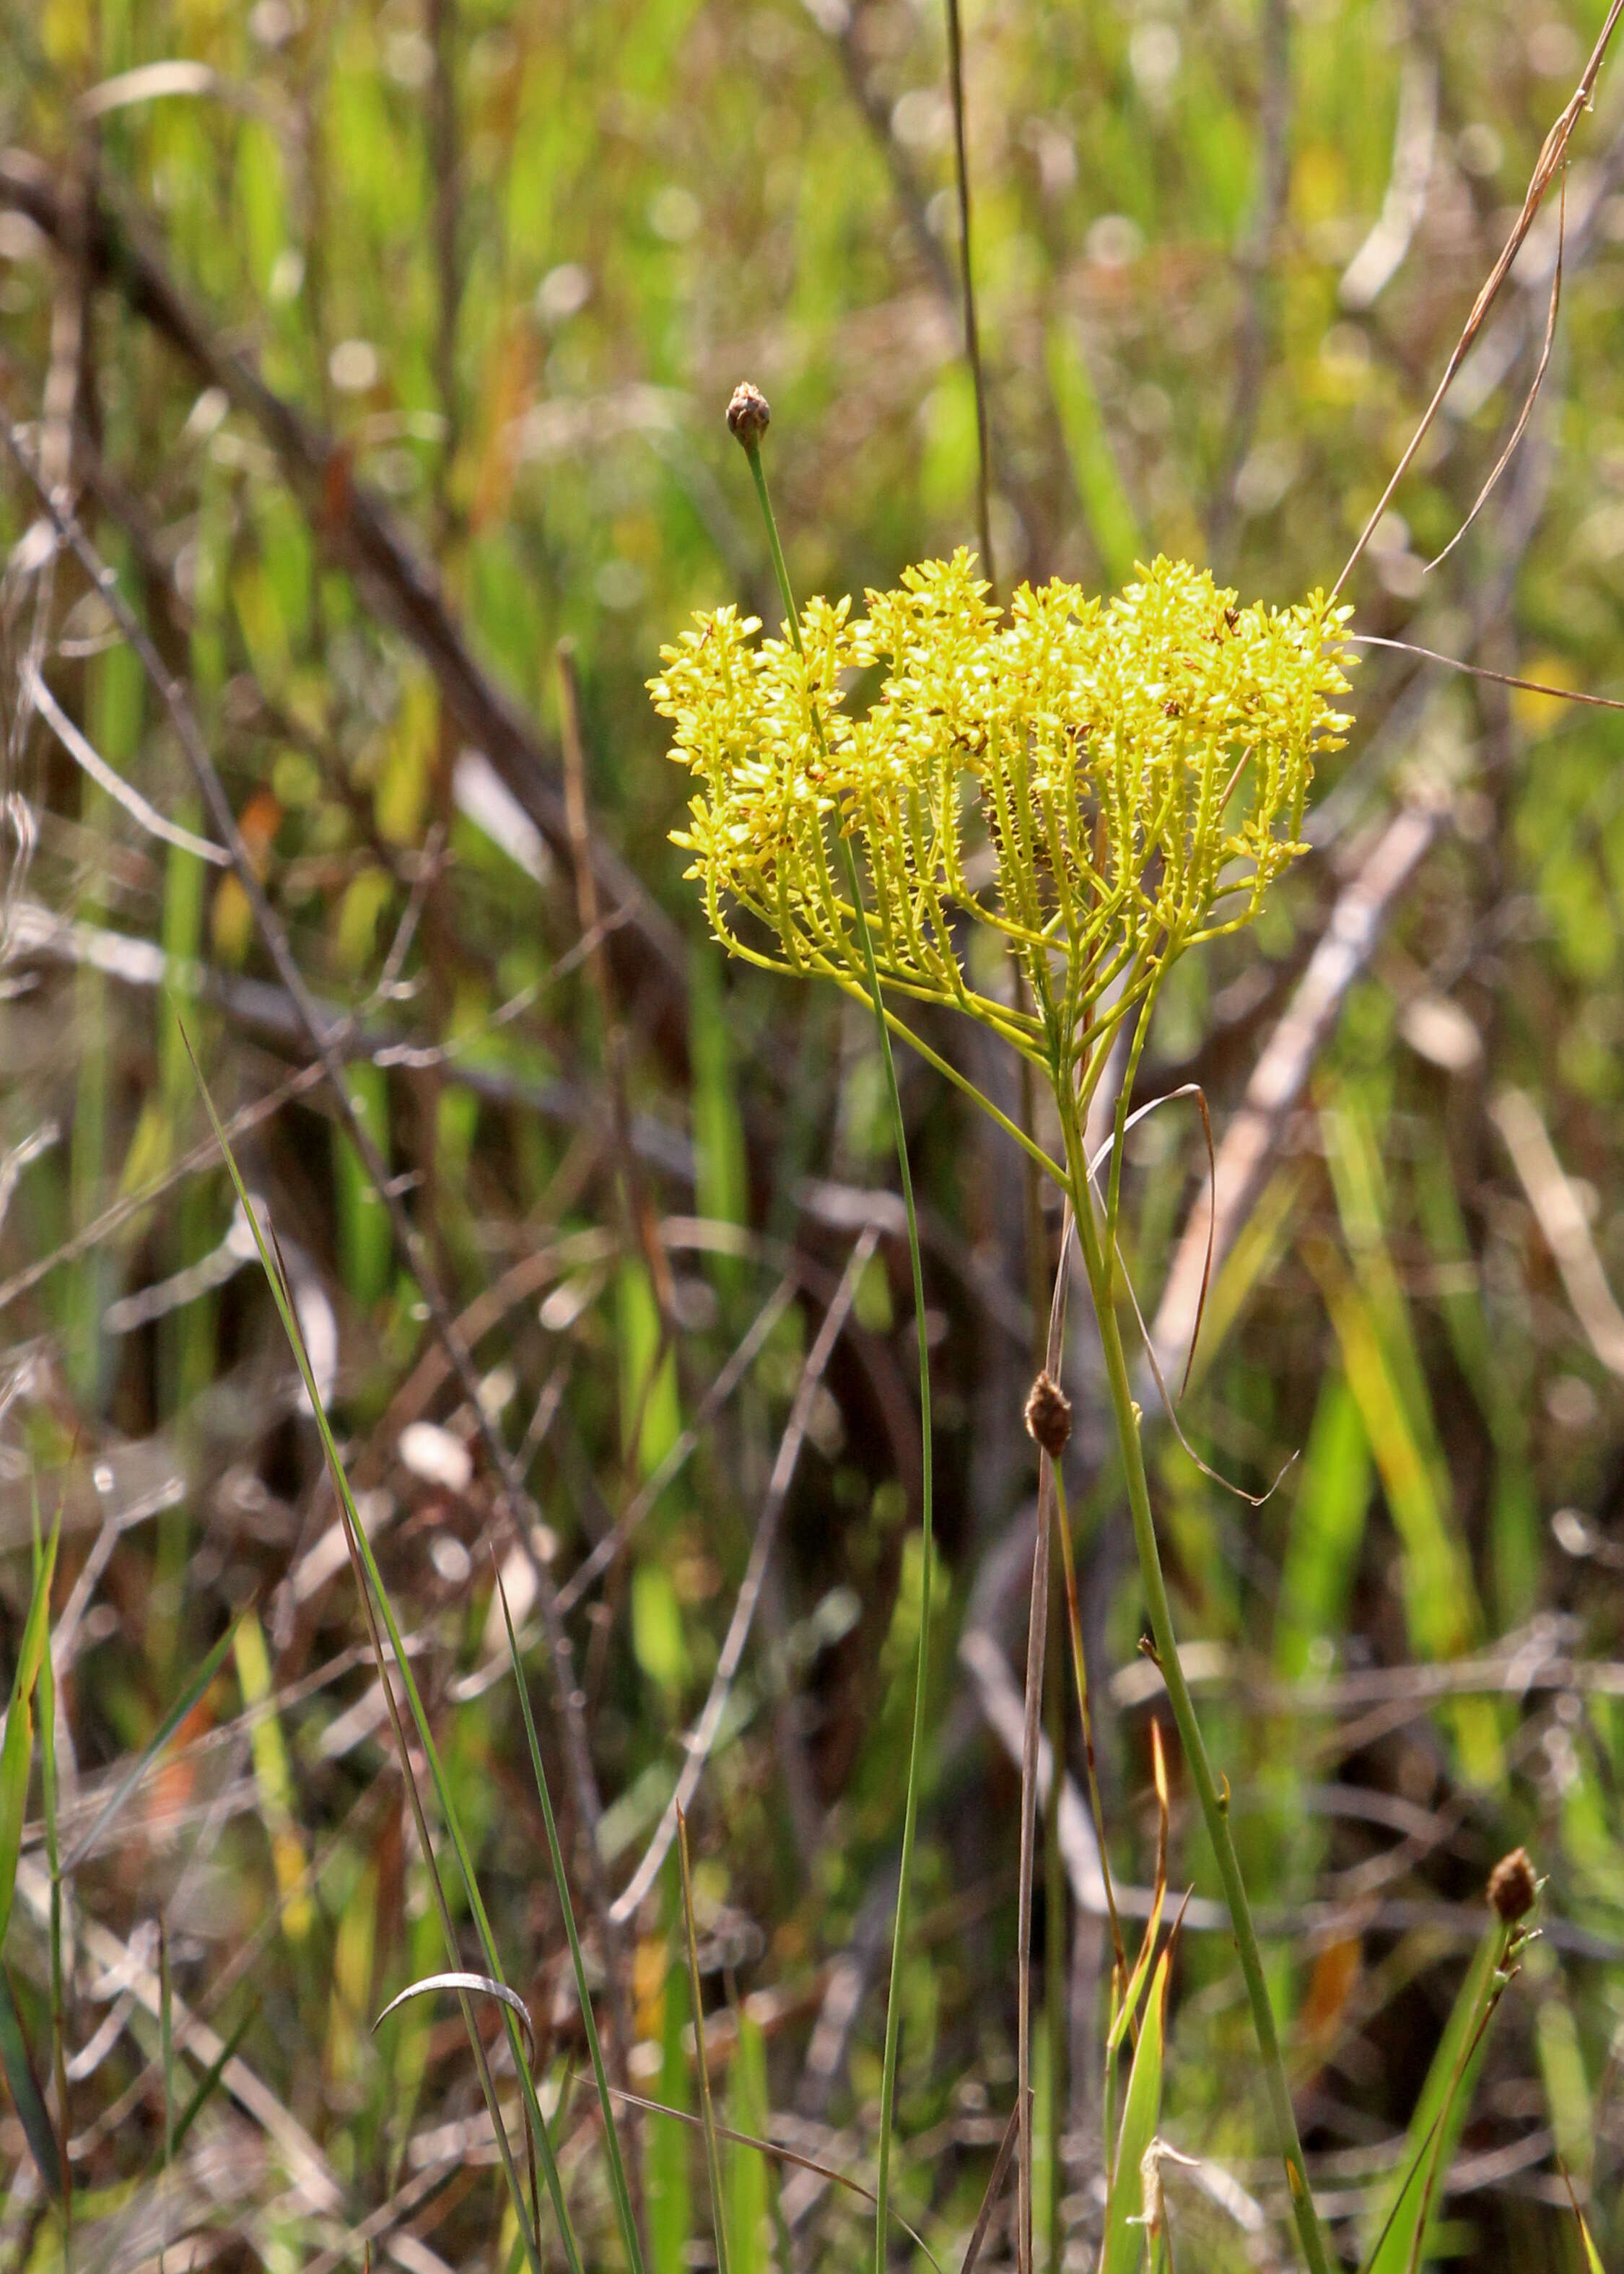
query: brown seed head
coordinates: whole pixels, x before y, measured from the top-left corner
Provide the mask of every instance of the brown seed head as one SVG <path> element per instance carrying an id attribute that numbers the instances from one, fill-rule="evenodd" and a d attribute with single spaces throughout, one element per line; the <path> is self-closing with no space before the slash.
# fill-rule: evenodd
<path id="1" fill-rule="evenodd" d="M 1525 1849 L 1519 1846 L 1502 1858 L 1492 1871 L 1487 1887 L 1488 1901 L 1501 1921 L 1509 1926 L 1522 1918 L 1531 1910 L 1537 1899 L 1538 1886 L 1534 1867 Z"/>
<path id="2" fill-rule="evenodd" d="M 748 453 L 754 453 L 771 421 L 770 407 L 764 396 L 757 388 L 747 380 L 735 388 L 727 408 L 726 419 L 731 432 Z"/>
<path id="3" fill-rule="evenodd" d="M 1046 1369 L 1038 1374 L 1025 1404 L 1025 1422 L 1028 1434 L 1051 1458 L 1058 1459 L 1064 1450 L 1071 1434 L 1071 1400 Z"/>

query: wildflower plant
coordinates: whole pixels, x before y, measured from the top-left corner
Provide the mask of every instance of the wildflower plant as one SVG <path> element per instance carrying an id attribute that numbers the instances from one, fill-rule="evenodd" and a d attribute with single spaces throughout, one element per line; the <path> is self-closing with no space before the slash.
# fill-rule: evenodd
<path id="1" fill-rule="evenodd" d="M 1296 856 L 1316 755 L 1339 746 L 1350 720 L 1332 704 L 1347 686 L 1333 651 L 1342 615 L 1319 596 L 1289 609 L 1242 608 L 1203 571 L 1159 558 L 1123 596 L 1102 602 L 1059 580 L 1019 591 L 1004 620 L 965 550 L 904 571 L 899 590 L 867 593 L 867 616 L 853 619 L 850 602 L 809 601 L 792 637 L 755 640 L 761 625 L 729 606 L 698 617 L 650 683 L 657 708 L 675 724 L 673 755 L 702 784 L 677 843 L 691 853 L 714 934 L 736 956 L 869 995 L 867 961 L 837 842 L 853 845 L 880 985 L 892 997 L 959 1008 L 1005 1039 L 1086 1104 L 1115 1029 L 1149 1004 L 1179 954 L 1254 917 L 1267 888 Z M 981 991 L 970 978 L 970 926 L 989 929 L 1019 962 L 1028 983 L 1012 998 Z M 845 690 L 876 669 L 884 674 L 866 712 L 848 709 Z"/>
<path id="2" fill-rule="evenodd" d="M 919 1242 L 890 1036 L 894 1029 L 989 1112 L 1064 1189 L 1068 1220 L 1049 1345 L 1056 1365 L 1066 1249 L 1073 1224 L 1099 1330 L 1152 1638 L 1228 1901 L 1299 2238 L 1312 2274 L 1329 2274 L 1229 1814 L 1178 1660 L 1117 1309 L 1121 1144 L 1135 1072 L 1160 988 L 1184 952 L 1250 922 L 1274 882 L 1304 850 L 1301 828 L 1317 758 L 1344 741 L 1342 629 L 1350 612 L 1320 593 L 1288 607 L 1245 606 L 1190 564 L 1157 558 L 1122 595 L 1101 601 L 1061 581 L 1020 589 L 1004 616 L 968 551 L 905 571 L 898 590 L 866 594 L 866 615 L 818 598 L 796 610 L 760 460 L 768 406 L 748 385 L 728 408 L 756 486 L 786 614 L 778 638 L 729 606 L 704 614 L 663 656 L 649 689 L 699 788 L 675 841 L 689 852 L 714 935 L 731 953 L 766 968 L 830 980 L 874 1011 L 890 1094 L 914 1269 L 922 1412 L 924 1586 L 881 2097 L 876 2265 L 883 2274 L 898 2014 L 929 1635 L 931 1519 L 929 1382 Z M 1045 1075 L 1058 1112 L 1064 1158 L 1055 1161 L 905 1023 L 898 1004 L 955 1006 L 1004 1039 Z M 1109 1187 L 1100 1195 L 1083 1144 L 1087 1112 L 1121 1034 Z M 1035 1427 L 1041 1449 L 1040 1542 L 1050 1510 L 1071 1569 L 1059 1457 L 1066 1433 Z M 1004 951 L 1017 971 L 1007 990 L 989 991 L 971 945 L 978 926 Z M 1119 2022 L 1128 2026 L 1134 1992 L 1119 1954 Z M 1079 1701 L 1086 1718 L 1086 1677 L 1073 1627 Z M 872 686 L 866 709 L 847 698 Z"/>

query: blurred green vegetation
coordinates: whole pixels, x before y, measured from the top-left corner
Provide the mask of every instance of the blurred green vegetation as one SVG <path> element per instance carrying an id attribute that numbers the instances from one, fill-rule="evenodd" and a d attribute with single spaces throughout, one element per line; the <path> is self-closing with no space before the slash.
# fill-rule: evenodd
<path id="1" fill-rule="evenodd" d="M 885 1963 L 918 1627 L 914 1318 L 880 1071 L 861 1012 L 724 963 L 680 879 L 685 779 L 643 683 L 697 606 L 734 599 L 773 624 L 771 569 L 721 412 L 739 378 L 772 403 L 768 449 L 798 590 L 861 594 L 976 523 L 974 393 L 960 350 L 951 123 L 942 11 L 924 0 L 0 0 L 0 395 L 185 688 L 274 917 L 328 1019 L 360 1123 L 421 1239 L 414 1259 L 370 1180 L 241 882 L 155 833 L 214 832 L 159 694 L 13 466 L 0 484 L 0 1673 L 24 1638 L 35 1493 L 63 1537 L 54 1578 L 62 1849 L 71 1856 L 236 1617 L 222 1667 L 67 1885 L 63 2076 L 53 2080 L 49 1869 L 37 1774 L 4 1954 L 35 2099 L 67 2133 L 73 2263 L 421 2273 L 513 2261 L 516 2233 L 451 2003 L 388 1999 L 443 1961 L 309 1411 L 208 1136 L 182 1020 L 281 1245 L 359 1503 L 417 1656 L 591 2264 L 620 2263 L 585 2049 L 495 1600 L 494 1558 L 515 1609 L 607 2035 L 626 2079 L 695 2108 L 677 1888 L 670 1864 L 606 1937 L 604 1906 L 654 1838 L 710 1699 L 709 1759 L 690 1810 L 708 2038 L 721 2120 L 870 2179 Z M 1366 651 L 1349 747 L 1259 929 L 1179 967 L 1140 1073 L 1144 1098 L 1199 1081 L 1222 1140 L 1318 945 L 1346 937 L 1352 960 L 1213 1287 L 1181 1426 L 1259 1507 L 1224 1492 L 1161 1429 L 1151 1464 L 1181 1631 L 1268 1955 L 1316 2188 L 1351 2260 L 1379 2221 L 1484 1922 L 1491 1865 L 1524 1841 L 1544 1875 L 1543 1938 L 1497 2014 L 1428 2249 L 1515 2268 L 1583 2263 L 1559 2155 L 1608 2264 L 1624 2249 L 1624 734 L 1615 715 Z M 1208 564 L 1244 598 L 1284 601 L 1335 578 L 1422 412 L 1603 19 L 1596 2 L 1405 9 L 1392 0 L 973 5 L 966 26 L 975 268 L 992 430 L 992 533 L 999 588 L 1059 573 L 1105 589 L 1163 549 Z M 905 1984 L 897 2205 L 944 2264 L 961 2258 L 1013 2097 L 1017 1782 L 968 1636 L 990 1638 L 1017 1703 L 1034 1472 L 1019 1410 L 1032 1372 L 1021 1165 L 931 1073 L 899 1060 L 924 1221 L 942 1539 L 929 1777 Z M 1565 276 L 1552 360 L 1524 440 L 1462 546 L 1425 577 L 1508 437 L 1533 377 L 1553 281 L 1553 207 L 1354 576 L 1358 627 L 1551 685 L 1624 697 L 1624 99 L 1606 64 L 1565 177 Z M 1178 2263 L 1222 2268 L 1285 2234 L 1217 1893 L 1176 1762 L 1171 1886 L 1197 1898 L 1169 1969 L 1162 2127 Z M 1084 1338 L 1071 1487 L 1117 1877 L 1153 1877 L 1154 1671 Z M 1103 2216 L 1100 2053 L 1109 1958 L 1073 1850 L 1061 1944 L 1065 2263 L 1094 2265 Z M 866 2249 L 866 2206 L 724 2146 L 734 2274 L 832 2264 Z M 1187 1105 L 1134 1133 L 1128 1260 L 1148 1317 L 1183 1236 L 1204 1237 L 1205 1149 Z M 709 2262 L 697 2136 L 668 2118 L 629 2124 L 653 2274 Z M 0 2266 L 64 2263 L 20 2072 L 0 2115 Z M 1425 854 L 1359 940 L 1351 911 L 1397 814 L 1420 817 Z M 589 1824 L 536 1566 L 560 1590 L 599 1815 Z M 595 904 L 567 814 L 560 641 L 572 642 Z M 820 1382 L 807 1358 L 854 1242 L 882 1236 Z M 944 1021 L 921 1029 L 1013 1114 L 1014 1073 Z M 241 2031 L 162 2187 L 166 2082 L 180 2105 Z M 782 1517 L 741 1652 L 726 1650 L 763 1513 Z M 443 1291 L 477 1377 L 477 1411 L 440 1349 L 430 1296 Z M 93 779 L 32 690 L 146 803 Z M 534 1496 L 517 1517 L 483 1423 Z M 160 1920 L 176 2075 L 160 2059 Z M 799 1389 L 807 1441 L 773 1484 Z M 995 2218 L 985 2264 L 1011 2263 L 1011 2212 Z"/>

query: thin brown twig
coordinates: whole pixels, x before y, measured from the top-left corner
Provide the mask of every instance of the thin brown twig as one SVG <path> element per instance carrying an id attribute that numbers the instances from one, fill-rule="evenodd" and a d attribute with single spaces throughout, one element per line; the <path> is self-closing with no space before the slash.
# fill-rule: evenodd
<path id="1" fill-rule="evenodd" d="M 1436 418 L 1445 397 L 1494 302 L 1537 215 L 1548 188 L 1565 162 L 1568 144 L 1581 115 L 1590 107 L 1594 86 L 1624 6 L 1624 0 L 1613 0 L 1576 88 L 1551 129 L 1536 163 L 1524 201 L 1492 270 L 1479 292 L 1432 397 L 1398 463 L 1372 511 L 1333 589 L 1333 599 L 1342 591 Z"/>
<path id="2" fill-rule="evenodd" d="M 1557 1268 L 1575 1315 L 1596 1358 L 1614 1377 L 1624 1377 L 1624 1316 L 1608 1283 L 1585 1212 L 1560 1160 L 1537 1103 L 1525 1091 L 1508 1088 L 1492 1102 L 1488 1113 L 1502 1138 Z"/>
<path id="3" fill-rule="evenodd" d="M 677 1788 L 633 1877 L 611 1908 L 617 1923 L 631 1920 L 656 1879 L 676 1833 L 680 1817 L 690 1808 L 715 1740 L 754 1619 L 783 1508 L 797 1468 L 818 1389 L 856 1297 L 858 1286 L 878 1240 L 878 1230 L 869 1226 L 860 1235 L 807 1358 L 766 1490 L 744 1576 L 704 1707 L 685 1743 L 685 1758 Z"/>
<path id="4" fill-rule="evenodd" d="M 1340 636 L 1346 643 L 1404 653 L 1481 681 L 1583 706 L 1624 712 L 1624 701 L 1503 673 L 1444 654 L 1439 651 L 1399 639 L 1345 631 Z"/>
<path id="5" fill-rule="evenodd" d="M 874 2190 L 832 2165 L 811 2157 L 774 2139 L 748 2133 L 712 2121 L 714 2137 L 748 2149 L 836 2185 L 872 2204 L 878 2201 Z M 654 2098 L 610 2086 L 615 2097 L 643 2112 L 665 2118 L 695 2129 L 703 2129 L 706 2119 Z M 939 2263 L 919 2232 L 893 2207 L 890 2215 L 939 2270 Z M 707 2080 L 714 2049 L 707 2044 L 704 2057 L 695 2064 Z"/>
<path id="6" fill-rule="evenodd" d="M 1517 418 L 1500 456 L 1465 518 L 1443 548 L 1426 566 L 1426 574 L 1438 568 L 1464 538 L 1497 485 L 1525 432 L 1549 365 L 1560 308 L 1566 236 L 1566 172 L 1565 169 L 1559 200 L 1559 230 L 1545 328 L 1538 364 Z"/>
<path id="7" fill-rule="evenodd" d="M 961 2274 L 974 2274 L 1019 2133 L 1030 2121 L 1030 2107 L 1026 2110 L 1024 2122 L 1021 2103 L 1018 2100 L 1011 2113 L 961 2267 Z"/>

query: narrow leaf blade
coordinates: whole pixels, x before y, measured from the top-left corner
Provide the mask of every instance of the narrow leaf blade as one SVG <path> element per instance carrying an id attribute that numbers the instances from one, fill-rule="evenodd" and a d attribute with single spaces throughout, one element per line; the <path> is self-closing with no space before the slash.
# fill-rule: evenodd
<path id="1" fill-rule="evenodd" d="M 23 2024 L 5 1969 L 0 1966 L 0 2060 L 19 2121 L 34 2161 L 52 2196 L 60 2202 L 64 2196 L 63 2168 L 57 2139 L 38 2084 Z"/>
<path id="2" fill-rule="evenodd" d="M 1169 1985 L 1170 1952 L 1165 1950 L 1159 1960 L 1129 2081 L 1108 2202 L 1101 2274 L 1135 2274 L 1143 2251 L 1141 2160 L 1156 2133 L 1161 2105 L 1166 2007 Z"/>
<path id="3" fill-rule="evenodd" d="M 124 1773 L 87 1831 L 75 1846 L 64 1866 L 64 1875 L 71 1872 L 94 1849 L 103 1833 L 154 1763 L 184 1720 L 207 1691 L 232 1645 L 238 1623 L 234 1620 L 176 1698 L 149 1740 Z"/>
<path id="4" fill-rule="evenodd" d="M 4 1743 L 0 1747 L 0 1949 L 4 1945 L 12 1904 L 26 1813 L 33 1738 L 33 1697 L 49 1638 L 49 1599 L 61 1519 L 39 1564 L 19 1648 Z"/>

